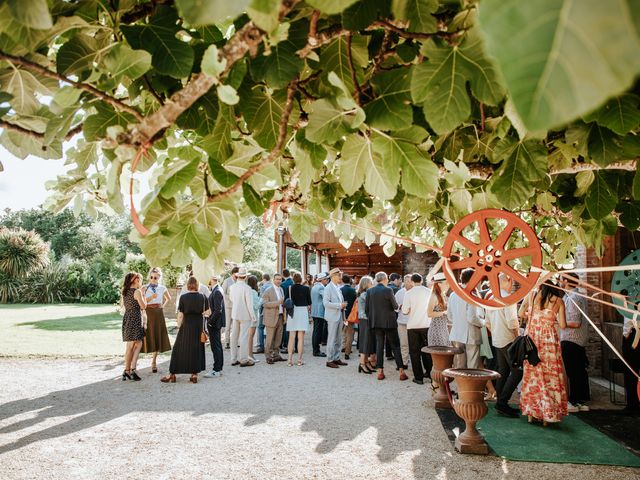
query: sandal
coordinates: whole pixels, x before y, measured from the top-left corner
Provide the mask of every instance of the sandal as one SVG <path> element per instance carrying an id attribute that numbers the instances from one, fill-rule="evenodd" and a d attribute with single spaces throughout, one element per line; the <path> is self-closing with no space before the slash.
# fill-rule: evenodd
<path id="1" fill-rule="evenodd" d="M 287 362 L 287 365 L 290 367 L 294 366 L 293 365 L 293 363 L 291 362 Z"/>
<path id="2" fill-rule="evenodd" d="M 170 374 L 170 375 L 162 377 L 160 380 L 161 382 L 166 383 L 176 383 L 176 378 L 175 374 Z"/>
<path id="3" fill-rule="evenodd" d="M 304 363 L 302 360 L 300 360 L 297 362 L 297 366 L 301 366 L 305 364 Z"/>
<path id="4" fill-rule="evenodd" d="M 198 383 L 198 375 L 196 374 L 192 374 L 190 378 L 190 382 L 196 384 Z"/>

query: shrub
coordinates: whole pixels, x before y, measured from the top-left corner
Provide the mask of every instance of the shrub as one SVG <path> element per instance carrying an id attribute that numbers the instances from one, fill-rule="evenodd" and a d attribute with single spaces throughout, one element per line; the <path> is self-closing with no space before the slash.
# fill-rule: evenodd
<path id="1" fill-rule="evenodd" d="M 34 273 L 22 281 L 17 301 L 29 303 L 56 303 L 71 300 L 67 285 L 67 266 L 59 262 L 53 262 L 44 268 Z"/>
<path id="2" fill-rule="evenodd" d="M 30 274 L 46 267 L 49 263 L 49 247 L 36 232 L 19 229 L 12 230 L 5 228 L 0 228 L 0 270 L 7 276 L 14 279 L 27 277 Z"/>
<path id="3" fill-rule="evenodd" d="M 19 300 L 19 292 L 21 285 L 21 280 L 10 276 L 0 270 L 0 303 L 10 303 Z"/>
<path id="4" fill-rule="evenodd" d="M 125 268 L 126 272 L 133 271 L 142 274 L 145 279 L 150 269 L 150 267 L 144 255 L 140 254 L 127 253 L 125 261 Z"/>

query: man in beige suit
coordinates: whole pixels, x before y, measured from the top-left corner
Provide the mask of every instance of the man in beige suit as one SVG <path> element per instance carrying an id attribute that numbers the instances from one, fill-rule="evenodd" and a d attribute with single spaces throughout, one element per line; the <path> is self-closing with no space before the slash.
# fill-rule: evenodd
<path id="1" fill-rule="evenodd" d="M 263 305 L 263 321 L 266 331 L 265 355 L 267 364 L 272 364 L 278 361 L 284 361 L 284 358 L 279 355 L 279 347 L 282 337 L 284 322 L 284 292 L 281 287 L 282 277 L 279 273 L 273 276 L 273 286 L 267 289 L 262 295 Z"/>

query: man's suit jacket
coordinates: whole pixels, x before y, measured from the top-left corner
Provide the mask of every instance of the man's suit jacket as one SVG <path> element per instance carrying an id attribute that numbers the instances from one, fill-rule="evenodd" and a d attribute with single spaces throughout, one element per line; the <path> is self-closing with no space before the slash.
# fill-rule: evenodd
<path id="1" fill-rule="evenodd" d="M 226 326 L 226 320 L 224 298 L 223 292 L 220 286 L 216 285 L 211 292 L 209 296 L 209 305 L 212 313 L 208 319 L 208 325 L 212 327 L 220 329 Z"/>
<path id="2" fill-rule="evenodd" d="M 341 307 L 344 299 L 339 287 L 332 282 L 331 282 L 325 286 L 323 294 L 323 304 L 325 308 L 325 313 L 324 317 L 327 322 L 338 322 L 344 320 L 344 312 Z"/>
<path id="3" fill-rule="evenodd" d="M 266 327 L 276 327 L 277 325 L 281 305 L 279 301 L 275 288 L 279 288 L 281 297 L 284 300 L 284 292 L 281 287 L 276 287 L 274 284 L 272 287 L 265 290 L 262 296 L 263 316 L 263 322 Z"/>
<path id="4" fill-rule="evenodd" d="M 382 284 L 379 284 L 374 287 L 367 289 L 365 308 L 367 317 L 371 328 L 397 328 L 397 317 L 396 313 L 398 305 L 393 292 L 391 288 L 387 287 Z"/>

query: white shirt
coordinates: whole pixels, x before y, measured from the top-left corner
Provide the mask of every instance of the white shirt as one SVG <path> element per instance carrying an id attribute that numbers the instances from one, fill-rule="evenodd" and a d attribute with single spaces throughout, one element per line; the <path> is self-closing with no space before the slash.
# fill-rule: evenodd
<path id="1" fill-rule="evenodd" d="M 153 290 L 154 287 L 148 283 L 145 295 L 146 300 L 148 304 L 157 304 L 161 305 L 164 300 L 163 296 L 165 291 L 167 290 L 165 286 L 159 284 L 155 286 L 155 292 Z M 154 293 L 156 294 L 156 298 L 152 300 L 151 299 Z"/>
<path id="2" fill-rule="evenodd" d="M 517 305 L 513 304 L 506 307 L 495 310 L 491 310 L 487 309 L 485 314 L 488 321 L 490 322 L 492 343 L 495 348 L 504 348 L 515 340 L 517 336 L 515 332 L 519 332 L 519 323 L 517 315 Z"/>
<path id="3" fill-rule="evenodd" d="M 404 301 L 405 295 L 407 292 L 406 288 L 403 287 L 395 293 L 395 297 L 400 309 L 398 313 L 397 322 L 398 324 L 407 325 L 409 318 L 407 314 L 402 311 L 402 306 Z"/>
<path id="4" fill-rule="evenodd" d="M 248 286 L 244 280 L 238 279 L 229 289 L 229 294 L 232 304 L 231 316 L 233 320 L 244 321 L 249 321 L 253 322 L 257 321 L 253 307 L 253 296 L 251 287 Z"/>
<path id="5" fill-rule="evenodd" d="M 483 323 L 478 314 L 478 308 L 474 305 L 468 303 L 455 293 L 450 294 L 448 305 L 448 318 L 452 321 L 452 326 L 449 337 L 452 342 L 456 341 L 461 343 L 478 345 L 482 343 L 481 329 Z"/>
<path id="6" fill-rule="evenodd" d="M 431 321 L 427 314 L 429 301 L 431 294 L 431 290 L 423 285 L 418 285 L 405 292 L 402 307 L 402 313 L 408 315 L 407 329 L 422 329 L 430 327 Z"/>

